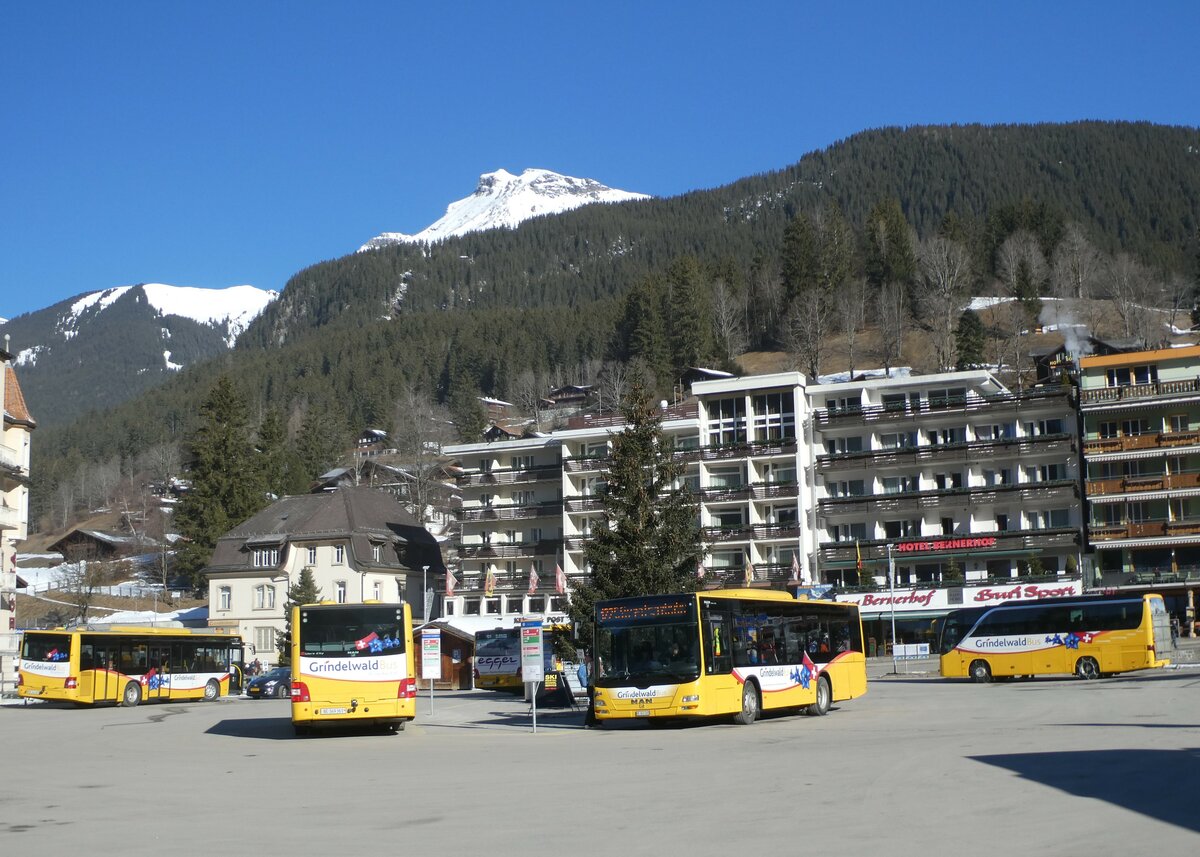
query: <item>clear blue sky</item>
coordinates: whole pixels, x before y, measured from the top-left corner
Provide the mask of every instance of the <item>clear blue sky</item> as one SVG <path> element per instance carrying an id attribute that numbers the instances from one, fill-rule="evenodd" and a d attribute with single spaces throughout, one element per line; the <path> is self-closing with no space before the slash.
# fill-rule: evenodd
<path id="1" fill-rule="evenodd" d="M 1125 119 L 1200 126 L 1197 54 L 1200 2 L 718 3 L 538 3 L 262 2 L 246 3 L 5 3 L 0 18 L 0 317 L 13 317 L 81 292 L 146 281 L 217 288 L 244 283 L 277 289 L 307 264 L 343 255 L 381 231 L 417 231 L 441 216 L 447 204 L 472 192 L 480 172 L 542 167 L 654 195 L 673 195 L 782 167 L 859 130 L 888 125 Z"/>

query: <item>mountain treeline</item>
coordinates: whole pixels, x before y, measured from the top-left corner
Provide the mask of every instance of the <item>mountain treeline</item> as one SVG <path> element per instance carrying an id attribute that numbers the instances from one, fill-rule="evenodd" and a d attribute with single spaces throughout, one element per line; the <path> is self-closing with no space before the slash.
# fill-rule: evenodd
<path id="1" fill-rule="evenodd" d="M 532 413 L 548 386 L 597 382 L 614 405 L 632 363 L 664 393 L 686 366 L 726 366 L 746 350 L 787 350 L 809 375 L 820 373 L 833 339 L 854 362 L 936 369 L 981 362 L 1020 368 L 1020 333 L 1043 312 L 1042 297 L 1108 301 L 1120 333 L 1151 342 L 1161 324 L 1144 307 L 1190 308 L 1196 276 L 1200 175 L 1200 131 L 1120 122 L 1066 125 L 887 129 L 859 134 L 780 171 L 679 197 L 590 207 L 428 247 L 398 245 L 317 264 L 298 273 L 230 353 L 106 413 L 95 413 L 67 428 L 39 433 L 35 443 L 33 517 L 80 502 L 81 469 L 101 461 L 132 479 L 144 450 L 179 444 L 194 431 L 200 405 L 218 374 L 233 378 L 256 426 L 277 412 L 292 444 L 314 450 L 304 464 L 312 477 L 362 428 L 396 426 L 399 403 L 418 397 L 445 410 L 464 437 L 476 437 L 483 420 L 477 395 L 505 398 Z M 1013 297 L 1009 310 L 981 320 L 961 312 L 972 293 Z M 930 352 L 905 353 L 914 330 Z"/>

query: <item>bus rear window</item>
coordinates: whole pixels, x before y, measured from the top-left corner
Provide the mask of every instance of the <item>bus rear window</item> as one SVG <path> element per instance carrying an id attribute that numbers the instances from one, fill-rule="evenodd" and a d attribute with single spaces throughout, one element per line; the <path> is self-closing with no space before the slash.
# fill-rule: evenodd
<path id="1" fill-rule="evenodd" d="M 404 615 L 402 606 L 390 607 L 365 606 L 340 609 L 300 609 L 300 633 L 301 654 L 307 656 L 330 657 L 349 657 L 402 654 L 407 650 L 404 636 Z"/>
<path id="2" fill-rule="evenodd" d="M 22 650 L 22 659 L 45 662 L 56 662 L 68 660 L 70 655 L 70 636 L 57 634 L 39 634 L 33 635 L 27 634 L 24 638 Z"/>

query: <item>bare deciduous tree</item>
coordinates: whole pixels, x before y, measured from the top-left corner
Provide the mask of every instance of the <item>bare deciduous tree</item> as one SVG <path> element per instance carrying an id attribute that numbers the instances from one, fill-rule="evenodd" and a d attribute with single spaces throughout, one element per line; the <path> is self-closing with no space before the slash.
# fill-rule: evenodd
<path id="1" fill-rule="evenodd" d="M 1054 295 L 1062 299 L 1080 301 L 1094 298 L 1099 284 L 1099 280 L 1103 267 L 1101 255 L 1088 240 L 1077 223 L 1069 223 L 1064 236 L 1054 251 L 1051 267 L 1051 282 Z"/>
<path id="2" fill-rule="evenodd" d="M 624 364 L 616 361 L 611 361 L 604 364 L 599 374 L 597 385 L 598 404 L 600 412 L 617 410 L 628 392 L 632 379 L 630 368 Z"/>
<path id="3" fill-rule="evenodd" d="M 848 370 L 852 377 L 855 369 L 859 335 L 865 324 L 868 299 L 868 286 L 865 278 L 854 278 L 847 282 L 837 306 L 844 333 L 848 360 Z"/>
<path id="4" fill-rule="evenodd" d="M 727 359 L 731 359 L 743 353 L 747 347 L 747 339 L 744 308 L 735 290 L 722 279 L 717 279 L 713 286 L 713 326 L 718 345 Z"/>
<path id="5" fill-rule="evenodd" d="M 421 522 L 428 522 L 438 487 L 441 481 L 442 447 L 453 440 L 453 428 L 447 409 L 434 403 L 431 398 L 409 384 L 402 389 L 395 403 L 393 423 L 393 435 L 398 466 L 407 474 L 407 502 L 411 513 Z"/>
<path id="6" fill-rule="evenodd" d="M 1020 301 L 1025 308 L 1031 320 L 1037 320 L 1041 309 L 1039 297 L 1049 274 L 1049 268 L 1035 236 L 1030 232 L 1022 230 L 1011 234 L 997 251 L 996 270 L 1003 289 L 1003 293 Z"/>
<path id="7" fill-rule="evenodd" d="M 907 313 L 905 289 L 899 282 L 889 282 L 882 285 L 875 301 L 875 306 L 878 331 L 878 340 L 872 354 L 890 374 L 891 368 L 902 360 L 904 329 Z"/>
<path id="8" fill-rule="evenodd" d="M 786 349 L 792 356 L 794 365 L 807 374 L 811 382 L 816 382 L 820 373 L 822 360 L 827 350 L 828 335 L 833 322 L 834 310 L 832 302 L 826 299 L 821 291 L 815 289 L 796 297 L 789 309 L 784 322 L 784 340 Z"/>
<path id="9" fill-rule="evenodd" d="M 953 368 L 955 351 L 955 324 L 967 301 L 970 282 L 970 254 L 961 244 L 936 235 L 918 246 L 919 276 L 917 286 L 917 298 L 923 324 L 929 333 L 934 352 L 936 372 Z"/>
<path id="10" fill-rule="evenodd" d="M 65 598 L 73 606 L 77 620 L 81 623 L 88 622 L 88 614 L 102 588 L 109 584 L 114 567 L 113 563 L 75 558 L 65 563 L 58 572 L 57 583 Z"/>
<path id="11" fill-rule="evenodd" d="M 518 374 L 512 386 L 511 394 L 520 408 L 526 413 L 533 415 L 536 427 L 540 430 L 543 395 L 546 389 L 544 381 L 531 369 L 525 369 Z"/>
<path id="12" fill-rule="evenodd" d="M 1116 256 L 1106 268 L 1103 285 L 1103 294 L 1111 305 L 1121 325 L 1121 331 L 1126 338 L 1139 339 L 1147 347 L 1154 335 L 1150 306 L 1153 302 L 1154 284 L 1151 273 L 1148 269 L 1128 254 L 1122 253 Z"/>

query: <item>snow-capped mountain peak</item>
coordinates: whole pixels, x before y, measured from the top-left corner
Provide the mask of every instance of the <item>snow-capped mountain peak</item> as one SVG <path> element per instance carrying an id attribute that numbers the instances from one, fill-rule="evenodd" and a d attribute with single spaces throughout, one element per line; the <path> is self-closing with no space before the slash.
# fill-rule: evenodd
<path id="1" fill-rule="evenodd" d="M 443 217 L 422 231 L 412 235 L 401 233 L 382 233 L 359 248 L 360 252 L 398 243 L 433 242 L 473 232 L 499 228 L 512 228 L 533 217 L 564 212 L 585 205 L 600 202 L 617 202 L 648 198 L 647 195 L 610 188 L 592 179 L 570 177 L 548 170 L 530 168 L 517 176 L 503 169 L 481 175 L 474 193 L 449 205 Z"/>

